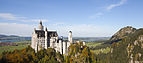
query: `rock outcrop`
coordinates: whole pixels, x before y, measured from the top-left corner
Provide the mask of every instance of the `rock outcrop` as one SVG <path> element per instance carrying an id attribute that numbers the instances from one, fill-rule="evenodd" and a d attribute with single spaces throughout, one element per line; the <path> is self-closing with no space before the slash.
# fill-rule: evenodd
<path id="1" fill-rule="evenodd" d="M 128 27 L 125 27 L 121 29 L 110 38 L 111 41 L 121 39 L 129 35 L 130 34 L 134 33 L 136 30 L 137 29 L 130 26 L 126 26 Z"/>

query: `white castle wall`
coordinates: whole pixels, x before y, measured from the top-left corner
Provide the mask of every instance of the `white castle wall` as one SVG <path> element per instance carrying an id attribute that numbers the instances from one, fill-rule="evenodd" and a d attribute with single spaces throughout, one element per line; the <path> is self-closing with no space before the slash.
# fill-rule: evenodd
<path id="1" fill-rule="evenodd" d="M 59 40 L 59 51 L 62 55 L 63 53 L 63 44 L 62 40 Z"/>
<path id="2" fill-rule="evenodd" d="M 69 42 L 67 42 L 67 53 L 68 51 L 68 47 L 72 44 Z"/>
<path id="3" fill-rule="evenodd" d="M 49 32 L 45 31 L 45 49 L 49 48 L 48 47 L 48 38 L 47 35 L 48 37 L 47 33 Z"/>
<path id="4" fill-rule="evenodd" d="M 32 34 L 32 40 L 31 47 L 33 48 L 37 47 L 35 46 L 37 41 L 36 42 L 36 38 L 37 38 L 35 34 Z"/>
<path id="5" fill-rule="evenodd" d="M 55 48 L 56 46 L 55 42 L 56 44 L 57 42 L 57 37 L 51 37 L 50 42 L 50 46 L 51 48 Z"/>
<path id="6" fill-rule="evenodd" d="M 67 53 L 67 42 L 63 42 L 63 54 Z"/>
<path id="7" fill-rule="evenodd" d="M 38 40 L 37 38 L 37 34 L 33 33 L 32 36 L 32 41 L 31 46 L 34 50 L 35 49 L 36 52 L 37 50 L 37 46 L 38 48 L 37 44 Z"/>
<path id="8" fill-rule="evenodd" d="M 38 46 L 43 49 L 44 47 L 45 49 L 45 38 L 43 37 L 39 37 L 38 39 L 39 45 Z M 39 50 L 39 49 L 38 48 L 38 50 Z"/>

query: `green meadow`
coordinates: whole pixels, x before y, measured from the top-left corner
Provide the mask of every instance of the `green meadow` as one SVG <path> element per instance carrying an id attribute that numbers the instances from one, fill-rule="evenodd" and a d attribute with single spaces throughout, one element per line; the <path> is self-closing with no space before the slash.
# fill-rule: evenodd
<path id="1" fill-rule="evenodd" d="M 106 53 L 110 52 L 110 46 L 108 44 L 104 44 L 104 42 L 96 41 L 94 42 L 86 42 L 86 45 L 94 52 L 96 53 L 94 54 L 102 54 L 100 53 L 108 54 Z"/>
<path id="2" fill-rule="evenodd" d="M 15 43 L 31 43 L 31 41 L 15 41 L 17 42 L 12 42 Z"/>
<path id="3" fill-rule="evenodd" d="M 1 46 L 0 49 L 0 54 L 5 51 L 12 51 L 16 49 L 18 50 L 28 47 L 28 45 L 19 45 L 15 46 Z M 12 42 L 15 43 L 31 43 L 31 41 L 18 41 L 16 42 Z"/>

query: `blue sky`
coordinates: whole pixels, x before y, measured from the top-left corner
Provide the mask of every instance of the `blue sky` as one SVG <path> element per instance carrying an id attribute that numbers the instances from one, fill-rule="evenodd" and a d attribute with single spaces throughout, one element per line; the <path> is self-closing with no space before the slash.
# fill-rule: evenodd
<path id="1" fill-rule="evenodd" d="M 31 36 L 34 27 L 37 28 L 40 20 L 44 21 L 43 22 L 43 25 L 47 27 L 49 31 L 50 30 L 57 30 L 59 36 L 66 36 L 68 35 L 68 31 L 72 30 L 73 34 L 73 36 L 78 37 L 107 37 L 111 36 L 121 28 L 125 27 L 126 26 L 132 26 L 136 28 L 141 28 L 143 27 L 142 23 L 143 25 L 143 3 L 142 5 L 143 0 L 0 0 L 0 34 L 16 35 L 25 36 Z"/>

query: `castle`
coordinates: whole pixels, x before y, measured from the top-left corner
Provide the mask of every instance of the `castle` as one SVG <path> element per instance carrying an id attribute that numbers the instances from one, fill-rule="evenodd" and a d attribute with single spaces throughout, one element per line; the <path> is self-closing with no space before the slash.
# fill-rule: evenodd
<path id="1" fill-rule="evenodd" d="M 38 29 L 36 31 L 36 28 L 34 28 L 34 32 L 32 34 L 32 41 L 31 46 L 36 52 L 40 50 L 41 49 L 53 48 L 57 51 L 55 52 L 60 52 L 62 54 L 67 54 L 68 50 L 68 48 L 72 43 L 72 33 L 73 32 L 69 31 L 68 41 L 64 41 L 63 38 L 64 37 L 60 37 L 59 39 L 57 32 L 55 31 L 48 31 L 48 30 L 46 27 L 44 31 L 44 26 L 42 25 L 42 21 L 40 21 Z"/>

